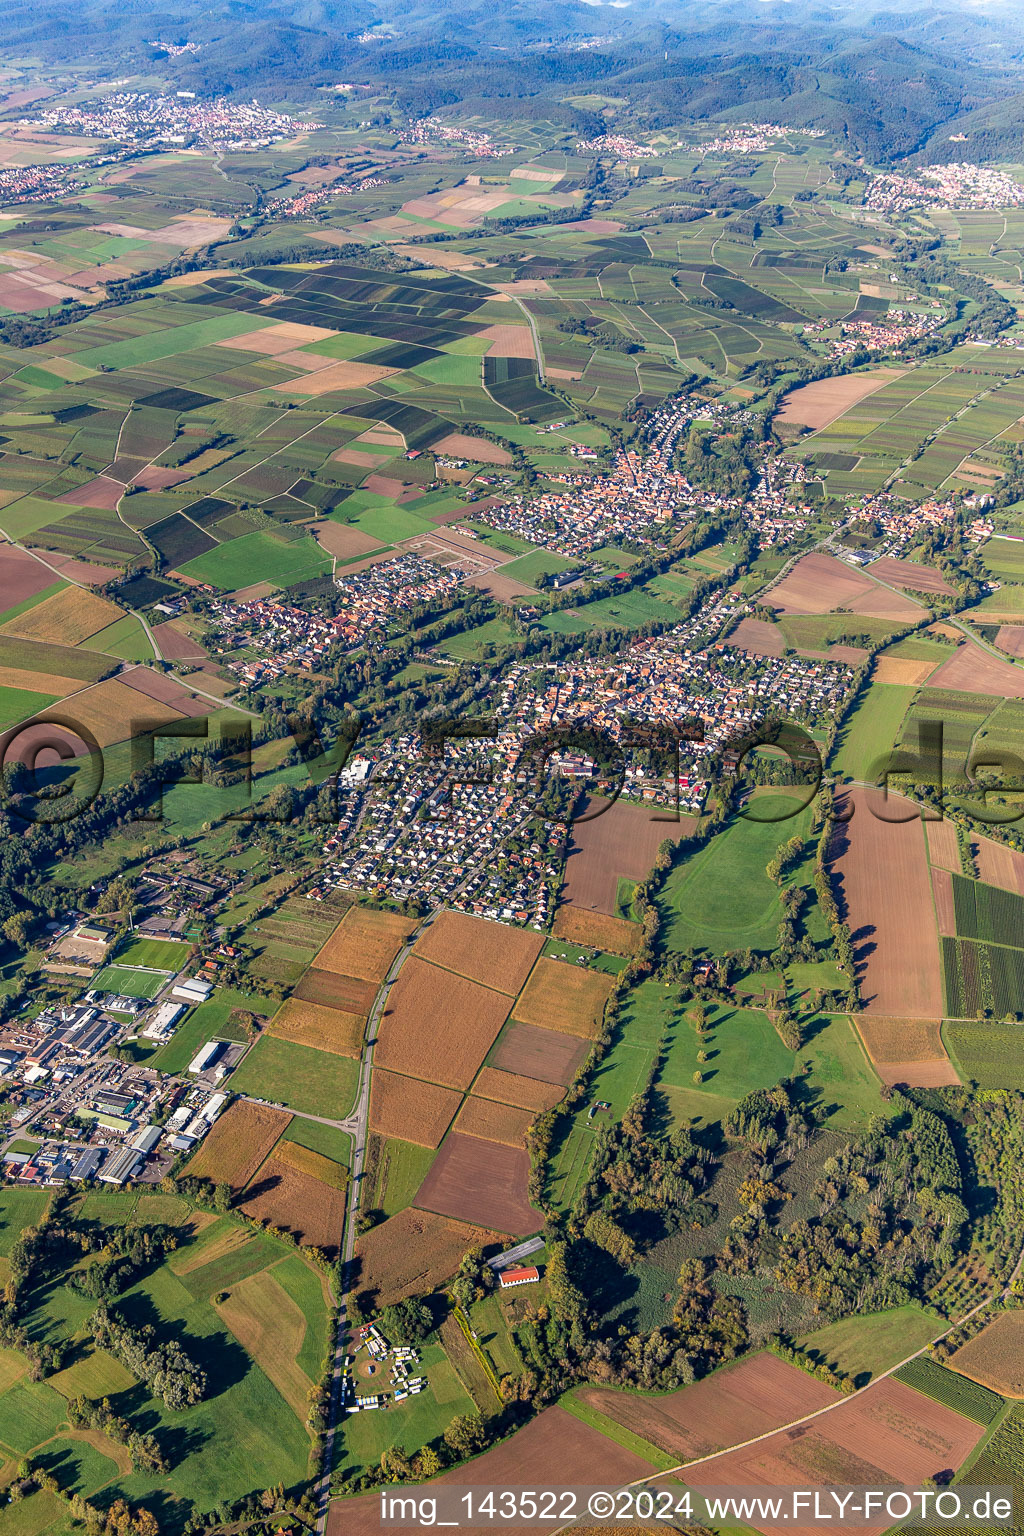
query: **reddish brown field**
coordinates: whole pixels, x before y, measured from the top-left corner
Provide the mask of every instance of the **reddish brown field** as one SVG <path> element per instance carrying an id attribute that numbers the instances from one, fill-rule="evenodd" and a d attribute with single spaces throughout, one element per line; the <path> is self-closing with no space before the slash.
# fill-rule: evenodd
<path id="1" fill-rule="evenodd" d="M 57 574 L 26 551 L 16 547 L 6 546 L 0 552 L 0 614 L 13 606 L 33 597 L 58 581 Z"/>
<path id="2" fill-rule="evenodd" d="M 970 1340 L 950 1357 L 949 1364 L 956 1371 L 1006 1397 L 1024 1398 L 1024 1311 L 1008 1311 L 997 1316 L 974 1338 Z"/>
<path id="3" fill-rule="evenodd" d="M 619 800 L 593 819 L 574 822 L 566 866 L 562 902 L 614 917 L 619 877 L 639 880 L 649 874 L 661 843 L 666 839 L 675 842 L 691 833 L 697 823 L 694 817 L 682 817 L 678 822 L 653 819 L 651 810 Z M 590 797 L 585 814 L 609 803 L 600 797 Z"/>
<path id="4" fill-rule="evenodd" d="M 988 838 L 977 837 L 971 841 L 981 880 L 1024 896 L 1024 854 Z"/>
<path id="5" fill-rule="evenodd" d="M 476 573 L 468 578 L 468 584 L 502 602 L 517 603 L 524 597 L 535 597 L 534 589 L 514 579 L 503 575 L 496 571 Z"/>
<path id="6" fill-rule="evenodd" d="M 477 1096 L 537 1112 L 550 1109 L 563 1098 L 561 1086 L 486 1066 L 481 1070 L 473 1084 L 473 1093 Z"/>
<path id="7" fill-rule="evenodd" d="M 435 1148 L 440 1144 L 460 1105 L 462 1096 L 458 1091 L 375 1067 L 372 1073 L 370 1103 L 370 1127 L 374 1132 L 414 1143 L 423 1147 Z"/>
<path id="8" fill-rule="evenodd" d="M 783 1431 L 747 1449 L 726 1454 L 687 1471 L 687 1484 L 695 1489 L 735 1486 L 810 1487 L 826 1484 L 921 1487 L 925 1480 L 960 1465 L 985 1432 L 982 1427 L 892 1378 L 886 1378 L 849 1403 L 843 1403 L 797 1431 Z M 773 1527 L 765 1524 L 757 1527 L 768 1535 L 779 1529 L 820 1536 L 821 1526 Z M 891 1523 L 883 1520 L 876 1525 L 859 1527 L 863 1532 L 880 1533 Z"/>
<path id="9" fill-rule="evenodd" d="M 107 510 L 114 510 L 125 489 L 124 485 L 115 479 L 102 475 L 73 490 L 56 498 L 57 503 L 94 507 Z"/>
<path id="10" fill-rule="evenodd" d="M 748 1357 L 709 1378 L 666 1396 L 652 1397 L 598 1387 L 580 1389 L 583 1401 L 609 1418 L 681 1461 L 697 1458 L 775 1429 L 840 1399 L 838 1392 L 768 1352 Z"/>
<path id="11" fill-rule="evenodd" d="M 940 936 L 955 937 L 956 933 L 952 879 L 951 871 L 933 866 L 932 873 L 932 886 L 937 925 Z"/>
<path id="12" fill-rule="evenodd" d="M 634 955 L 641 946 L 642 934 L 639 925 L 601 912 L 586 909 L 564 902 L 558 908 L 552 928 L 552 936 L 585 947 L 591 947 L 622 955 Z"/>
<path id="13" fill-rule="evenodd" d="M 356 905 L 351 907 L 314 960 L 317 968 L 343 974 L 378 984 L 383 980 L 403 943 L 416 928 L 417 920 L 399 914 L 373 910 Z"/>
<path id="14" fill-rule="evenodd" d="M 548 1408 L 514 1434 L 468 1464 L 444 1474 L 436 1482 L 476 1487 L 509 1488 L 557 1488 L 572 1484 L 616 1488 L 653 1470 L 651 1464 L 611 1441 L 558 1406 Z M 331 1503 L 326 1536 L 380 1536 L 380 1497 L 375 1493 Z M 519 1524 L 502 1521 L 501 1529 L 508 1536 L 536 1536 L 537 1524 Z M 471 1536 L 486 1527 L 462 1527 Z M 636 1536 L 644 1536 L 645 1527 L 633 1526 Z M 603 1536 L 616 1536 L 612 1527 L 605 1527 Z"/>
<path id="15" fill-rule="evenodd" d="M 525 1147 L 525 1134 L 534 1117 L 530 1111 L 470 1095 L 466 1100 L 457 1120 L 456 1128 L 460 1133 L 517 1148 Z"/>
<path id="16" fill-rule="evenodd" d="M 192 470 L 166 467 L 153 464 L 146 466 L 135 475 L 133 483 L 138 487 L 151 490 L 165 489 L 181 483 L 191 478 Z"/>
<path id="17" fill-rule="evenodd" d="M 925 823 L 928 854 L 932 865 L 951 872 L 961 873 L 961 862 L 955 824 L 946 817 L 939 821 L 929 821 Z"/>
<path id="18" fill-rule="evenodd" d="M 507 465 L 512 462 L 511 457 L 506 449 L 485 439 L 458 432 L 452 432 L 432 445 L 432 451 L 481 463 Z"/>
<path id="19" fill-rule="evenodd" d="M 883 1081 L 890 1084 L 899 1083 L 920 1087 L 932 1087 L 957 1084 L 959 1080 L 942 1044 L 939 1023 L 934 1021 L 878 1017 L 863 1013 L 854 1016 L 854 1022 L 869 1056 Z"/>
<path id="20" fill-rule="evenodd" d="M 778 414 L 780 420 L 816 429 L 826 426 L 849 410 L 856 403 L 884 385 L 900 377 L 907 370 L 896 368 L 880 368 L 867 373 L 852 374 L 821 380 L 796 388 L 785 396 Z"/>
<path id="21" fill-rule="evenodd" d="M 509 1073 L 565 1086 L 571 1081 L 589 1051 L 588 1043 L 575 1037 L 512 1020 L 503 1033 L 492 1057 L 492 1066 Z"/>
<path id="22" fill-rule="evenodd" d="M 503 1235 L 429 1212 L 409 1207 L 358 1237 L 355 1252 L 358 1269 L 353 1288 L 357 1291 L 370 1291 L 376 1297 L 376 1307 L 383 1307 L 408 1296 L 429 1293 L 450 1278 L 470 1248 L 504 1243 Z"/>
<path id="23" fill-rule="evenodd" d="M 878 578 L 892 585 L 923 593 L 953 595 L 954 589 L 942 575 L 940 571 L 912 562 L 885 556 L 870 564 L 870 571 Z"/>
<path id="24" fill-rule="evenodd" d="M 51 566 L 56 568 L 62 578 L 88 585 L 96 585 L 103 584 L 110 580 L 114 569 L 121 569 L 123 561 L 116 567 L 109 564 L 102 565 L 79 560 L 56 551 L 30 550 L 29 553 L 37 554 Z"/>
<path id="25" fill-rule="evenodd" d="M 236 1190 L 244 1187 L 267 1157 L 291 1119 L 289 1114 L 270 1107 L 236 1100 L 216 1121 L 187 1167 L 187 1174 L 230 1184 Z"/>
<path id="26" fill-rule="evenodd" d="M 412 957 L 403 966 L 383 1012 L 376 1050 L 377 1065 L 452 1087 L 467 1089 L 508 1015 L 512 1003 L 507 996 Z"/>
<path id="27" fill-rule="evenodd" d="M 326 552 L 345 561 L 367 554 L 382 547 L 381 541 L 355 528 L 325 520 L 317 525 L 314 531 L 318 542 Z"/>
<path id="28" fill-rule="evenodd" d="M 544 943 L 543 936 L 463 914 L 446 911 L 441 914 L 416 944 L 416 956 L 512 996 L 520 991 Z"/>
<path id="29" fill-rule="evenodd" d="M 173 620 L 153 627 L 153 634 L 162 655 L 169 660 L 193 660 L 198 661 L 206 659 L 208 653 L 201 645 L 186 633 L 176 628 Z"/>
<path id="30" fill-rule="evenodd" d="M 543 1214 L 529 1205 L 526 1192 L 531 1160 L 526 1151 L 453 1131 L 449 1134 L 421 1186 L 414 1202 L 417 1207 L 516 1236 L 524 1236 L 538 1230 L 543 1223 Z"/>
<path id="31" fill-rule="evenodd" d="M 376 997 L 377 988 L 373 983 L 336 972 L 312 967 L 305 973 L 293 994 L 298 999 L 358 1014 L 367 1015 Z"/>
<path id="32" fill-rule="evenodd" d="M 362 1015 L 303 1001 L 294 997 L 286 1000 L 270 1022 L 268 1032 L 273 1036 L 336 1054 L 357 1059 L 361 1054 L 367 1018 Z"/>
<path id="33" fill-rule="evenodd" d="M 786 645 L 785 637 L 778 626 L 767 621 L 747 617 L 742 619 L 728 637 L 730 644 L 756 655 L 770 657 L 778 657 L 782 655 Z"/>
<path id="34" fill-rule="evenodd" d="M 516 1020 L 591 1040 L 601 1033 L 605 1004 L 614 984 L 614 977 L 604 972 L 590 970 L 555 959 L 543 957 L 538 961 L 514 1007 Z"/>
<path id="35" fill-rule="evenodd" d="M 869 807 L 882 799 L 856 787 L 837 797 L 837 807 L 855 809 L 851 821 L 837 825 L 830 866 L 831 878 L 852 936 L 862 999 L 867 1013 L 922 1019 L 941 1019 L 943 1011 L 940 959 L 923 826 L 919 817 L 898 823 L 882 821 Z"/>
<path id="36" fill-rule="evenodd" d="M 997 646 L 1011 656 L 1018 657 L 1024 656 L 1024 624 L 1003 625 L 999 630 L 995 642 Z"/>
<path id="37" fill-rule="evenodd" d="M 122 675 L 121 679 L 126 686 L 147 700 L 153 700 L 179 711 L 184 715 L 193 717 L 209 713 L 212 707 L 209 702 L 200 699 L 188 691 L 172 676 L 152 672 L 145 668 L 137 667 Z"/>
<path id="38" fill-rule="evenodd" d="M 252 1218 L 293 1233 L 303 1246 L 316 1246 L 332 1257 L 336 1255 L 340 1245 L 346 1201 L 344 1192 L 272 1157 L 260 1170 L 253 1184 L 248 1187 L 241 1209 Z"/>
<path id="39" fill-rule="evenodd" d="M 1024 669 L 994 656 L 971 642 L 965 642 L 930 678 L 930 687 L 965 691 L 1001 697 L 1024 697 Z"/>
<path id="40" fill-rule="evenodd" d="M 832 556 L 821 553 L 805 555 L 784 579 L 767 594 L 767 601 L 772 607 L 788 613 L 817 614 L 833 611 L 839 607 L 870 616 L 912 620 L 921 616 L 920 606 L 901 595 L 880 586 L 858 570 Z"/>

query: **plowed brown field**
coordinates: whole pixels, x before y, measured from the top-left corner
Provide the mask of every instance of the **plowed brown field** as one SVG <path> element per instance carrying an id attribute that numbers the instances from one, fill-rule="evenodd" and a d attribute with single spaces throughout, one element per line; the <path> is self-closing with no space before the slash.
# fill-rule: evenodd
<path id="1" fill-rule="evenodd" d="M 591 819 L 574 822 L 565 871 L 562 901 L 615 919 L 619 877 L 640 880 L 650 873 L 660 845 L 666 839 L 675 842 L 691 833 L 696 825 L 696 818 L 684 816 L 678 822 L 653 820 L 649 809 L 619 800 L 610 805 L 601 797 L 590 797 L 585 808 Z M 592 815 L 603 805 L 609 808 L 596 815 Z"/>
<path id="2" fill-rule="evenodd" d="M 965 642 L 930 678 L 930 687 L 978 693 L 998 697 L 1015 698 L 1024 697 L 1024 670 L 970 642 Z"/>
<path id="3" fill-rule="evenodd" d="M 833 611 L 839 607 L 864 615 L 913 621 L 923 615 L 917 603 L 872 581 L 858 570 L 827 554 L 813 553 L 801 558 L 789 574 L 768 593 L 766 601 L 772 607 L 788 613 L 817 614 Z"/>
<path id="4" fill-rule="evenodd" d="M 837 807 L 855 810 L 851 820 L 837 825 L 829 871 L 852 936 L 863 1005 L 868 1013 L 923 1019 L 941 1019 L 943 1011 L 940 959 L 923 826 L 919 817 L 903 822 L 883 822 L 871 809 L 880 805 L 881 797 L 853 787 L 837 798 Z"/>
<path id="5" fill-rule="evenodd" d="M 515 995 L 522 987 L 544 943 L 541 935 L 456 912 L 442 913 L 418 941 L 415 948 L 416 956 L 505 993 Z"/>
<path id="6" fill-rule="evenodd" d="M 607 1438 L 558 1406 L 546 1409 L 517 1432 L 472 1461 L 443 1475 L 437 1482 L 484 1488 L 564 1488 L 568 1471 L 574 1483 L 614 1489 L 651 1471 L 651 1464 Z M 332 1503 L 326 1536 L 380 1536 L 380 1496 L 374 1493 Z M 538 1525 L 503 1521 L 501 1527 L 506 1536 L 536 1536 Z M 468 1536 L 478 1536 L 487 1526 L 465 1527 Z M 632 1527 L 637 1536 L 646 1536 L 643 1526 Z M 613 1528 L 605 1528 L 602 1536 L 617 1536 Z"/>
<path id="7" fill-rule="evenodd" d="M 928 853 L 931 864 L 945 870 L 957 873 L 961 873 L 961 862 L 955 824 L 946 817 L 939 821 L 929 821 L 925 823 Z"/>
<path id="8" fill-rule="evenodd" d="M 372 1074 L 370 1104 L 370 1128 L 379 1134 L 411 1142 L 424 1147 L 435 1148 L 440 1144 L 460 1105 L 462 1096 L 458 1091 L 375 1067 Z"/>
<path id="9" fill-rule="evenodd" d="M 988 838 L 976 837 L 972 844 L 980 876 L 982 880 L 1024 896 L 1024 854 Z"/>
<path id="10" fill-rule="evenodd" d="M 953 595 L 954 589 L 939 570 L 908 561 L 885 556 L 871 563 L 870 571 L 876 577 L 892 585 L 920 593 Z"/>
<path id="11" fill-rule="evenodd" d="M 368 1290 L 376 1297 L 376 1307 L 383 1307 L 411 1295 L 423 1294 L 435 1289 L 453 1275 L 466 1252 L 471 1248 L 504 1243 L 503 1234 L 409 1207 L 358 1237 L 355 1247 L 357 1271 L 353 1287 L 358 1292 Z"/>
<path id="12" fill-rule="evenodd" d="M 288 1113 L 269 1107 L 237 1099 L 217 1120 L 187 1166 L 187 1174 L 229 1184 L 236 1190 L 244 1187 L 264 1161 L 292 1118 Z"/>
<path id="13" fill-rule="evenodd" d="M 492 1065 L 508 1073 L 537 1079 L 564 1087 L 571 1081 L 589 1051 L 587 1041 L 513 1020 L 503 1032 L 492 1056 Z"/>
<path id="14" fill-rule="evenodd" d="M 949 871 L 940 868 L 932 867 L 932 881 L 933 895 L 938 931 L 941 937 L 954 937 L 956 933 L 952 875 Z"/>
<path id="15" fill-rule="evenodd" d="M 415 1202 L 417 1207 L 517 1236 L 524 1236 L 539 1230 L 543 1223 L 543 1213 L 530 1206 L 526 1193 L 531 1161 L 526 1151 L 453 1131 L 449 1134 L 420 1187 Z"/>
<path id="16" fill-rule="evenodd" d="M 512 1001 L 504 995 L 414 957 L 404 963 L 383 1012 L 376 1049 L 376 1064 L 425 1080 L 463 1089 L 468 1087 L 508 1015 Z"/>
<path id="17" fill-rule="evenodd" d="M 592 1040 L 601 1032 L 605 1004 L 614 984 L 614 976 L 543 956 L 536 964 L 524 989 L 514 1006 L 514 1015 L 519 1021 Z"/>

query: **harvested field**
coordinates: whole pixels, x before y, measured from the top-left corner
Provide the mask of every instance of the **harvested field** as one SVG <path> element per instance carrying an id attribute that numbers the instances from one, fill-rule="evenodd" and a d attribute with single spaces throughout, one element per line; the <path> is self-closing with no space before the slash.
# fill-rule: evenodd
<path id="1" fill-rule="evenodd" d="M 374 984 L 361 979 L 310 966 L 293 991 L 293 997 L 301 1001 L 314 1003 L 354 1014 L 367 1015 L 374 1001 L 377 989 Z"/>
<path id="2" fill-rule="evenodd" d="M 941 936 L 956 937 L 956 929 L 952 877 L 949 871 L 933 866 L 932 871 L 932 886 L 938 931 Z"/>
<path id="3" fill-rule="evenodd" d="M 370 1129 L 384 1136 L 396 1138 L 430 1148 L 439 1147 L 461 1103 L 461 1094 L 456 1090 L 375 1067 L 372 1074 L 370 1102 Z"/>
<path id="4" fill-rule="evenodd" d="M 507 465 L 512 462 L 510 453 L 498 444 L 465 433 L 453 432 L 434 443 L 432 449 L 435 454 L 439 453 L 480 463 Z"/>
<path id="5" fill-rule="evenodd" d="M 417 942 L 415 952 L 417 957 L 512 996 L 521 989 L 544 943 L 543 936 L 456 912 L 444 911 Z"/>
<path id="6" fill-rule="evenodd" d="M 907 658 L 883 656 L 876 660 L 872 676 L 874 681 L 887 684 L 918 686 L 927 680 L 938 666 L 938 661 L 917 661 Z"/>
<path id="7" fill-rule="evenodd" d="M 229 1184 L 236 1190 L 244 1187 L 267 1157 L 291 1119 L 288 1113 L 266 1106 L 236 1099 L 217 1120 L 188 1165 L 187 1171 L 190 1176 L 204 1177 Z"/>
<path id="8" fill-rule="evenodd" d="M 902 376 L 906 369 L 882 368 L 867 373 L 853 374 L 822 380 L 797 388 L 785 396 L 776 419 L 816 429 L 826 426 L 836 420 L 855 404 L 886 384 Z"/>
<path id="9" fill-rule="evenodd" d="M 206 660 L 208 654 L 202 646 L 184 631 L 176 627 L 175 621 L 169 621 L 152 628 L 152 633 L 161 655 L 168 660 L 199 661 Z"/>
<path id="10" fill-rule="evenodd" d="M 950 1357 L 948 1363 L 953 1370 L 1006 1397 L 1024 1398 L 1024 1311 L 1007 1311 L 998 1315 L 974 1338 L 970 1340 Z"/>
<path id="11" fill-rule="evenodd" d="M 351 361 L 338 361 L 310 373 L 299 374 L 294 378 L 272 386 L 277 391 L 306 396 L 315 397 L 337 390 L 366 388 L 395 373 L 396 369 Z"/>
<path id="12" fill-rule="evenodd" d="M 490 1064 L 506 1072 L 566 1086 L 571 1082 L 589 1049 L 587 1042 L 571 1036 L 512 1020 L 503 1032 L 493 1053 Z"/>
<path id="13" fill-rule="evenodd" d="M 617 908 L 618 883 L 620 876 L 639 881 L 650 873 L 661 842 L 667 839 L 675 842 L 690 834 L 696 825 L 696 818 L 682 815 L 679 821 L 655 820 L 648 809 L 617 800 L 599 814 L 594 814 L 608 801 L 594 795 L 587 802 L 583 814 L 591 819 L 574 821 L 565 870 L 563 902 L 614 918 Z"/>
<path id="14" fill-rule="evenodd" d="M 779 1487 L 831 1484 L 920 1487 L 929 1478 L 960 1465 L 985 1432 L 983 1427 L 892 1378 L 885 1378 L 849 1403 L 843 1403 L 817 1421 L 797 1431 L 783 1431 L 758 1444 L 717 1458 L 687 1473 L 687 1484 L 696 1489 L 748 1485 Z M 768 1536 L 782 1529 L 804 1536 L 818 1536 L 820 1526 L 762 1526 L 758 1527 Z M 891 1524 L 884 1518 L 876 1524 L 859 1528 L 878 1536 Z"/>
<path id="15" fill-rule="evenodd" d="M 269 1033 L 280 1038 L 340 1055 L 357 1058 L 361 1055 L 366 1022 L 364 1015 L 303 1001 L 294 997 L 286 1000 L 268 1025 Z"/>
<path id="16" fill-rule="evenodd" d="M 10 688 L 62 697 L 79 689 L 82 685 L 81 679 L 59 676 L 46 672 L 7 667 L 0 667 L 0 688 Z"/>
<path id="17" fill-rule="evenodd" d="M 273 1160 L 324 1184 L 333 1189 L 344 1190 L 348 1182 L 348 1170 L 332 1159 L 296 1142 L 283 1140 L 276 1146 Z"/>
<path id="18" fill-rule="evenodd" d="M 224 1302 L 216 1304 L 219 1316 L 249 1355 L 267 1375 L 300 1420 L 304 1420 L 308 1411 L 308 1396 L 313 1384 L 298 1364 L 297 1358 L 302 1348 L 307 1326 L 303 1312 L 278 1282 L 271 1271 L 264 1270 L 233 1283 Z"/>
<path id="19" fill-rule="evenodd" d="M 1005 625 L 999 629 L 995 642 L 999 648 L 1014 657 L 1024 657 L 1024 624 L 1015 625 Z"/>
<path id="20" fill-rule="evenodd" d="M 945 870 L 957 873 L 961 873 L 961 862 L 955 823 L 947 818 L 940 820 L 925 822 L 928 853 L 931 864 Z"/>
<path id="21" fill-rule="evenodd" d="M 972 847 L 981 880 L 1024 896 L 1024 854 L 986 837 L 975 837 L 972 841 Z"/>
<path id="22" fill-rule="evenodd" d="M 124 493 L 125 484 L 106 475 L 100 475 L 74 490 L 56 498 L 56 503 L 98 508 L 104 510 L 115 510 L 121 497 Z"/>
<path id="23" fill-rule="evenodd" d="M 295 1234 L 302 1245 L 318 1247 L 333 1258 L 340 1246 L 346 1201 L 345 1193 L 303 1173 L 272 1156 L 260 1169 L 253 1183 L 246 1188 L 241 1208 L 246 1215 Z"/>
<path id="24" fill-rule="evenodd" d="M 729 643 L 756 655 L 767 657 L 778 657 L 782 655 L 786 645 L 786 640 L 781 630 L 775 625 L 767 621 L 747 617 L 742 619 L 729 636 Z"/>
<path id="25" fill-rule="evenodd" d="M 473 575 L 468 578 L 468 584 L 502 602 L 516 605 L 525 597 L 536 597 L 534 589 L 510 577 L 501 575 L 499 571 L 491 571 Z"/>
<path id="26" fill-rule="evenodd" d="M 467 1089 L 508 1015 L 512 1003 L 507 996 L 412 957 L 403 966 L 382 1015 L 375 1058 L 378 1065 L 450 1087 Z"/>
<path id="27" fill-rule="evenodd" d="M 333 522 L 328 520 L 317 524 L 313 530 L 318 543 L 325 551 L 343 562 L 360 557 L 382 547 L 381 541 L 355 528 Z"/>
<path id="28" fill-rule="evenodd" d="M 69 586 L 1 626 L 3 634 L 37 642 L 75 646 L 122 617 L 122 610 L 108 600 L 82 587 Z"/>
<path id="29" fill-rule="evenodd" d="M 561 1086 L 488 1066 L 484 1066 L 472 1086 L 474 1095 L 519 1107 L 537 1113 L 554 1107 L 563 1097 Z"/>
<path id="30" fill-rule="evenodd" d="M 552 930 L 552 936 L 578 945 L 591 947 L 621 955 L 633 955 L 640 949 L 643 935 L 638 924 L 564 903 L 558 907 Z"/>
<path id="31" fill-rule="evenodd" d="M 922 593 L 953 595 L 954 589 L 939 571 L 917 563 L 886 556 L 871 563 L 870 570 L 875 577 L 895 586 Z"/>
<path id="32" fill-rule="evenodd" d="M 358 1271 L 353 1288 L 360 1292 L 367 1290 L 374 1294 L 378 1309 L 406 1297 L 431 1292 L 452 1276 L 469 1248 L 503 1243 L 503 1234 L 409 1207 L 357 1238 L 355 1249 Z"/>
<path id="33" fill-rule="evenodd" d="M 589 970 L 554 959 L 542 957 L 538 961 L 514 1007 L 514 1016 L 519 1021 L 591 1040 L 601 1032 L 605 1004 L 614 984 L 614 977 L 608 973 Z"/>
<path id="34" fill-rule="evenodd" d="M 382 982 L 404 942 L 416 929 L 418 920 L 396 914 L 353 905 L 316 957 L 315 964 L 318 969 L 341 973 L 378 984 Z"/>
<path id="35" fill-rule="evenodd" d="M 74 695 L 74 714 L 76 722 L 92 732 L 101 747 L 128 739 L 133 735 L 183 717 L 183 712 L 143 697 L 133 689 L 113 678 L 93 686 Z"/>
<path id="36" fill-rule="evenodd" d="M 481 330 L 478 334 L 481 338 L 493 342 L 487 356 L 496 357 L 535 359 L 535 354 L 531 331 L 528 325 L 504 324 L 495 324 Z"/>
<path id="37" fill-rule="evenodd" d="M 308 344 L 331 337 L 337 333 L 331 329 L 291 322 L 278 322 L 234 337 L 221 340 L 213 344 L 223 348 L 274 355 L 291 351 Z"/>
<path id="38" fill-rule="evenodd" d="M 198 716 L 210 712 L 211 705 L 195 696 L 180 682 L 172 676 L 151 671 L 142 667 L 136 667 L 120 676 L 125 686 L 146 700 L 153 700 L 170 707 L 187 716 Z"/>
<path id="39" fill-rule="evenodd" d="M 535 1116 L 530 1111 L 471 1095 L 465 1101 L 456 1123 L 456 1129 L 460 1133 L 516 1148 L 525 1148 L 525 1134 Z"/>
<path id="40" fill-rule="evenodd" d="M 58 578 L 54 571 L 23 549 L 5 545 L 0 552 L 0 613 L 35 596 L 55 583 Z"/>
<path id="41" fill-rule="evenodd" d="M 839 1400 L 838 1392 L 769 1352 L 750 1356 L 693 1385 L 664 1396 L 650 1396 L 595 1387 L 577 1389 L 582 1402 L 681 1461 L 701 1457 L 769 1431 Z"/>
<path id="42" fill-rule="evenodd" d="M 956 1084 L 959 1080 L 942 1044 L 939 1024 L 934 1021 L 877 1017 L 862 1013 L 854 1016 L 854 1022 L 870 1058 L 883 1082 L 891 1084 L 900 1083 L 918 1087 L 930 1087 Z"/>
<path id="43" fill-rule="evenodd" d="M 525 1236 L 538 1230 L 543 1224 L 543 1214 L 530 1205 L 526 1194 L 531 1162 L 527 1151 L 452 1130 L 445 1140 L 418 1192 L 414 1203 L 417 1207 L 516 1236 Z"/>
<path id="44" fill-rule="evenodd" d="M 801 558 L 785 578 L 766 594 L 765 603 L 786 613 L 819 614 L 834 611 L 840 607 L 855 613 L 887 619 L 913 621 L 923 616 L 920 606 L 909 599 L 872 581 L 864 574 L 832 556 L 813 552 Z"/>
<path id="45" fill-rule="evenodd" d="M 44 550 L 30 550 L 27 552 L 37 555 L 55 569 L 63 579 L 88 585 L 104 584 L 111 579 L 114 569 L 111 565 L 102 565 L 75 559 L 59 552 Z"/>
<path id="46" fill-rule="evenodd" d="M 333 461 L 372 469 L 380 463 L 380 456 L 375 454 L 360 450 L 346 447 L 338 450 L 331 456 Z"/>
<path id="47" fill-rule="evenodd" d="M 931 676 L 930 687 L 978 693 L 997 697 L 1016 698 L 1024 697 L 1024 669 L 994 656 L 972 642 L 966 642 Z"/>
<path id="48" fill-rule="evenodd" d="M 480 1487 L 525 1488 L 563 1487 L 567 1467 L 578 1484 L 615 1488 L 654 1470 L 651 1464 L 607 1438 L 558 1406 L 547 1408 L 517 1432 L 467 1464 L 444 1474 L 436 1482 Z M 331 1503 L 326 1536 L 380 1536 L 380 1495 L 373 1493 Z M 537 1525 L 502 1521 L 501 1529 L 508 1536 L 536 1536 Z M 601 1536 L 618 1536 L 614 1528 L 604 1527 Z M 645 1527 L 633 1526 L 636 1536 L 644 1536 Z M 472 1527 L 473 1536 L 489 1527 Z"/>
<path id="49" fill-rule="evenodd" d="M 850 926 L 864 1008 L 869 1013 L 918 1019 L 941 1019 L 943 1012 L 940 956 L 931 893 L 923 824 L 918 816 L 903 822 L 883 822 L 870 808 L 882 798 L 860 788 L 851 788 L 837 798 L 837 806 L 854 812 L 851 821 L 838 824 L 831 854 L 830 873 L 843 916 Z"/>

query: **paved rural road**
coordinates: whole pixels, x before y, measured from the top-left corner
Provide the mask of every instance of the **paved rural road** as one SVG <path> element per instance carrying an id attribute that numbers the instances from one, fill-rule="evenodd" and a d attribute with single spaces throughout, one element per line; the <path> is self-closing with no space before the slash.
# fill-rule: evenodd
<path id="1" fill-rule="evenodd" d="M 436 913 L 430 913 L 422 922 L 400 950 L 381 985 L 369 1015 L 355 1103 L 349 1116 L 339 1124 L 353 1136 L 353 1154 L 341 1254 L 342 1272 L 330 1400 L 324 1444 L 323 1471 L 317 1491 L 317 1511 L 316 1530 L 319 1536 L 325 1532 L 330 1506 L 330 1478 L 334 1455 L 334 1443 L 338 1424 L 348 1324 L 345 1302 L 351 1275 L 357 1229 L 357 1215 L 365 1166 L 371 1074 L 377 1033 L 388 996 L 417 939 L 434 920 Z"/>

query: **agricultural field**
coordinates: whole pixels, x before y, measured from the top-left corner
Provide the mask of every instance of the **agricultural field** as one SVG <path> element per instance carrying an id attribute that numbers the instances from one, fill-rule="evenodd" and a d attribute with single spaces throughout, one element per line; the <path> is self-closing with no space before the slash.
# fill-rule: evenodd
<path id="1" fill-rule="evenodd" d="M 285 1104 L 289 1109 L 340 1122 L 351 1110 L 358 1075 L 356 1064 L 348 1057 L 265 1034 L 245 1057 L 230 1079 L 232 1091 Z"/>
<path id="2" fill-rule="evenodd" d="M 1000 1313 L 976 1336 L 960 1347 L 950 1358 L 950 1368 L 994 1393 L 1011 1398 L 1024 1398 L 1024 1371 L 1021 1367 L 1021 1339 L 1024 1332 L 1024 1313 L 1010 1309 Z"/>

